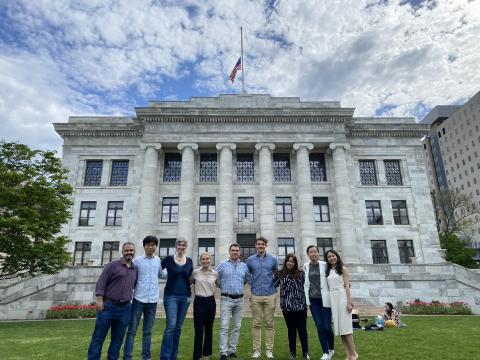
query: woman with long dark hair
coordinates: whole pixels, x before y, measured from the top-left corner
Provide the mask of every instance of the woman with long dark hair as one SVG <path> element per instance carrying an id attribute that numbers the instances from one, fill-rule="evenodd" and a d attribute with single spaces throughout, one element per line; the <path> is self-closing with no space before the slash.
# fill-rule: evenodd
<path id="1" fill-rule="evenodd" d="M 333 249 L 325 252 L 325 259 L 327 263 L 326 273 L 330 296 L 334 334 L 341 337 L 347 355 L 346 360 L 355 360 L 359 357 L 356 352 L 353 337 L 353 330 L 351 313 L 353 308 L 351 297 L 349 275 L 347 268 L 344 266 L 339 254 Z"/>
<path id="2" fill-rule="evenodd" d="M 289 359 L 296 359 L 296 340 L 297 332 L 302 347 L 303 359 L 310 359 L 308 352 L 308 340 L 306 328 L 307 312 L 307 308 L 304 288 L 305 276 L 303 271 L 299 269 L 297 257 L 293 254 L 287 254 L 285 260 L 284 264 L 281 270 L 275 273 L 274 278 L 274 287 L 280 286 L 280 306 L 287 326 L 290 355 Z"/>
<path id="3" fill-rule="evenodd" d="M 394 325 L 397 327 L 401 326 L 400 316 L 398 312 L 394 307 L 392 303 L 386 301 L 385 306 L 385 312 L 382 316 L 386 323 L 388 321 L 393 321 Z"/>

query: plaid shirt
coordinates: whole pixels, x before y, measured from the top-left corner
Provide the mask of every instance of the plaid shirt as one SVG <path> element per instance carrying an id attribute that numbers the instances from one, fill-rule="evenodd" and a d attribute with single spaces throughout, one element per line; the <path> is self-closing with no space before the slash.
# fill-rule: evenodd
<path id="1" fill-rule="evenodd" d="M 222 293 L 235 294 L 243 294 L 244 286 L 245 283 L 249 282 L 250 278 L 249 271 L 245 263 L 239 261 L 235 263 L 229 259 L 224 261 L 219 265 L 217 269 L 218 275 L 218 283 Z"/>

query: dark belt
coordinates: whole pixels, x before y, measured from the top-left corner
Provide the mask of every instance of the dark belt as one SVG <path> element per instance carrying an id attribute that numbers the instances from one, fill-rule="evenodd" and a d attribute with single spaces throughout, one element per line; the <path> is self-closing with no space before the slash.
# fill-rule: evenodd
<path id="1" fill-rule="evenodd" d="M 241 294 L 235 294 L 221 293 L 221 296 L 223 296 L 233 299 L 238 299 L 243 297 L 245 295 Z"/>
<path id="2" fill-rule="evenodd" d="M 129 302 L 131 301 L 119 301 L 104 297 L 104 302 L 106 303 L 110 303 L 119 306 L 125 306 L 131 303 Z"/>

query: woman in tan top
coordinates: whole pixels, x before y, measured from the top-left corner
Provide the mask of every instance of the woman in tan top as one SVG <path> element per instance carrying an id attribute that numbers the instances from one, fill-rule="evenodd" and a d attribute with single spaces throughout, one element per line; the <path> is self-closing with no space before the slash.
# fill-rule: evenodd
<path id="1" fill-rule="evenodd" d="M 218 275 L 217 271 L 211 269 L 211 256 L 207 253 L 203 253 L 200 258 L 201 267 L 193 271 L 192 278 L 191 278 L 194 285 L 195 296 L 194 301 L 194 313 L 193 311 L 195 333 L 194 344 L 193 360 L 198 360 L 202 358 L 207 359 L 212 353 L 212 329 L 216 311 L 215 292 L 215 285 Z"/>

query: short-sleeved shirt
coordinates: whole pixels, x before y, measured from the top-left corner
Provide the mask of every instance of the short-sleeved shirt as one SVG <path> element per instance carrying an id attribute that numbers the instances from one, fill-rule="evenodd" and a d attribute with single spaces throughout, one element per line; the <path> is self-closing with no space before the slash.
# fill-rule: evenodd
<path id="1" fill-rule="evenodd" d="M 310 263 L 309 266 L 309 279 L 310 283 L 309 294 L 308 294 L 310 298 L 322 298 L 321 292 L 320 273 L 320 265 L 319 263 L 315 264 Z"/>
<path id="2" fill-rule="evenodd" d="M 220 288 L 222 293 L 234 294 L 238 295 L 243 294 L 244 288 L 244 284 L 249 281 L 249 271 L 246 264 L 239 260 L 237 262 L 233 262 L 230 258 L 222 262 L 221 262 L 217 269 L 218 273 L 219 282 Z"/>
<path id="3" fill-rule="evenodd" d="M 167 281 L 164 292 L 164 295 L 172 295 L 189 296 L 191 295 L 190 282 L 190 278 L 193 271 L 193 263 L 191 258 L 187 257 L 185 265 L 180 265 L 175 262 L 173 256 L 168 256 L 161 261 L 162 269 L 167 269 L 168 276 Z"/>
<path id="4" fill-rule="evenodd" d="M 158 281 L 161 265 L 160 259 L 156 256 L 149 257 L 145 255 L 134 258 L 133 262 L 138 269 L 138 279 L 135 286 L 134 297 L 137 300 L 143 303 L 157 303 L 159 299 L 159 285 Z"/>
<path id="5" fill-rule="evenodd" d="M 193 270 L 192 278 L 194 281 L 194 290 L 196 296 L 205 297 L 215 296 L 215 283 L 218 277 L 218 272 L 213 269 L 209 271 L 204 271 L 200 268 Z"/>

